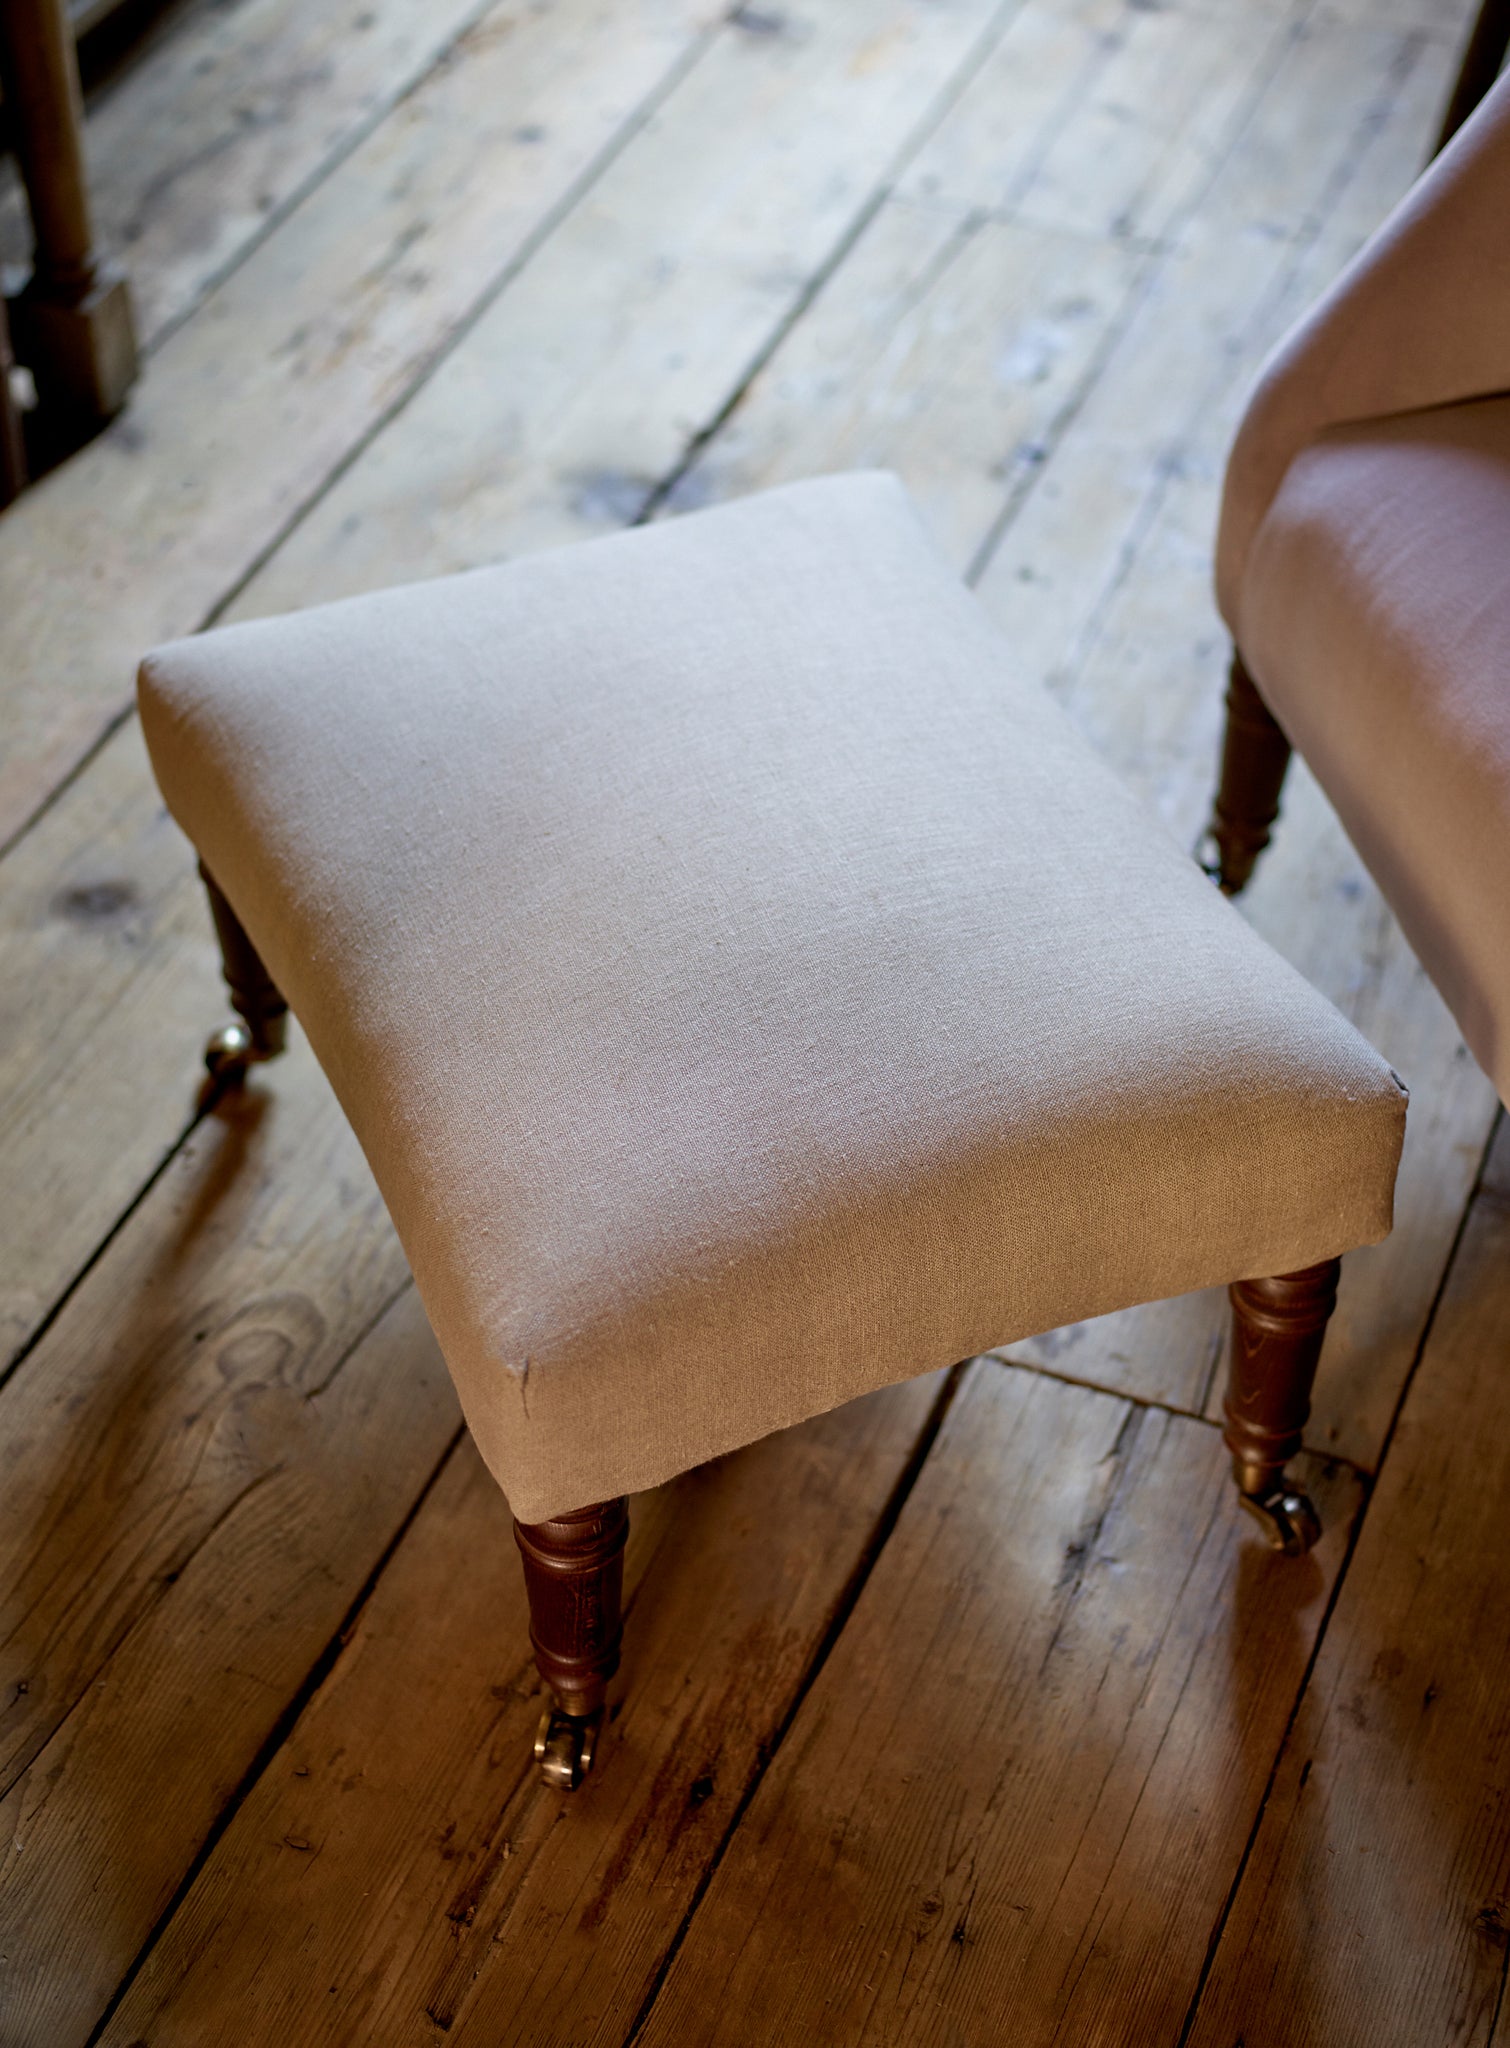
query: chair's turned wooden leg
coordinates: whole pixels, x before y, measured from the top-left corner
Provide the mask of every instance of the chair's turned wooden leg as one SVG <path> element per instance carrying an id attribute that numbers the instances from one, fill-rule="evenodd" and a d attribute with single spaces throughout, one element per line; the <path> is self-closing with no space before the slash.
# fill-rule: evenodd
<path id="1" fill-rule="evenodd" d="M 215 1033 L 206 1046 L 205 1062 L 213 1081 L 237 1082 L 244 1077 L 248 1065 L 274 1058 L 286 1048 L 287 1005 L 231 906 L 202 862 L 200 866 L 222 955 L 224 975 L 238 1019 Z"/>
<path id="2" fill-rule="evenodd" d="M 1311 1390 L 1329 1318 L 1335 1305 L 1340 1262 L 1334 1259 L 1292 1274 L 1237 1282 L 1229 1290 L 1233 1313 L 1231 1366 L 1224 1412 L 1224 1439 L 1231 1452 L 1241 1503 L 1255 1515 L 1275 1547 L 1293 1556 L 1308 1550 L 1319 1536 L 1321 1526 L 1308 1496 L 1286 1478 L 1286 1463 L 1300 1448 L 1310 1405 Z"/>
<path id="3" fill-rule="evenodd" d="M 628 1530 L 627 1502 L 621 1497 L 532 1525 L 514 1521 L 515 1538 L 522 1555 L 531 1617 L 531 1638 L 539 1670 L 553 1696 L 536 1736 L 535 1755 L 547 1784 L 569 1791 L 581 1782 L 591 1767 L 603 1713 L 607 1684 L 619 1664 L 623 1554 Z"/>
<path id="4" fill-rule="evenodd" d="M 1226 698 L 1226 721 L 1218 788 L 1201 863 L 1228 896 L 1239 893 L 1249 880 L 1258 857 L 1269 842 L 1270 830 L 1279 813 L 1281 790 L 1291 754 L 1290 744 L 1260 696 L 1239 655 L 1234 652 Z"/>

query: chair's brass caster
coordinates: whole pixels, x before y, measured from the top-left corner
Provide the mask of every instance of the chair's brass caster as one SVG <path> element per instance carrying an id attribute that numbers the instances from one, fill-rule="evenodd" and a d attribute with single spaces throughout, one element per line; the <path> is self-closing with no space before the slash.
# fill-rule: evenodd
<path id="1" fill-rule="evenodd" d="M 1214 825 L 1208 825 L 1199 838 L 1193 851 L 1194 862 L 1225 897 L 1240 895 L 1251 878 L 1261 848 L 1249 848 L 1234 844 L 1232 839 L 1219 836 Z"/>
<path id="2" fill-rule="evenodd" d="M 250 1031 L 244 1022 L 237 1020 L 226 1024 L 210 1038 L 205 1048 L 204 1063 L 212 1082 L 239 1083 L 256 1056 Z"/>
<path id="3" fill-rule="evenodd" d="M 205 1048 L 204 1063 L 212 1084 L 239 1085 L 251 1065 L 276 1058 L 286 1047 L 286 1018 L 280 1015 L 262 1021 L 256 1031 L 243 1019 L 237 1018 L 227 1023 L 210 1038 Z"/>
<path id="4" fill-rule="evenodd" d="M 592 1766 L 602 1719 L 602 1710 L 586 1716 L 569 1716 L 553 1703 L 542 1716 L 534 1743 L 534 1756 L 545 1784 L 562 1791 L 574 1790 L 584 1780 Z"/>
<path id="5" fill-rule="evenodd" d="M 1314 1546 L 1321 1534 L 1320 1520 L 1308 1496 L 1281 1477 L 1263 1493 L 1240 1492 L 1239 1498 L 1243 1507 L 1259 1522 L 1272 1546 L 1287 1556 L 1302 1556 Z"/>

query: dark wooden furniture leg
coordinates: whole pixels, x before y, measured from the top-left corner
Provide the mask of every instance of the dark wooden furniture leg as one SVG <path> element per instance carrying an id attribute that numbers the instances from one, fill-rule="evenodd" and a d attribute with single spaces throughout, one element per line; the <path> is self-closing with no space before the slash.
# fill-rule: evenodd
<path id="1" fill-rule="evenodd" d="M 1494 84 L 1510 44 L 1510 0 L 1483 0 L 1443 121 L 1432 150 L 1432 156 L 1438 154 Z"/>
<path id="2" fill-rule="evenodd" d="M 1321 1529 L 1309 1497 L 1286 1479 L 1286 1462 L 1300 1449 L 1316 1369 L 1329 1317 L 1335 1305 L 1340 1261 L 1333 1259 L 1295 1273 L 1234 1283 L 1229 1292 L 1233 1312 L 1231 1365 L 1224 1414 L 1224 1439 L 1231 1453 L 1241 1502 L 1259 1520 L 1274 1546 L 1293 1556 L 1310 1549 Z"/>
<path id="3" fill-rule="evenodd" d="M 17 497 L 26 482 L 27 470 L 20 414 L 13 395 L 10 378 L 14 364 L 4 303 L 0 300 L 0 509 Z"/>
<path id="4" fill-rule="evenodd" d="M 621 1497 L 536 1524 L 513 1523 L 522 1558 L 531 1616 L 531 1637 L 539 1670 L 554 1699 L 541 1720 L 534 1753 L 547 1783 L 567 1791 L 580 1783 L 592 1766 L 608 1683 L 619 1664 L 623 1554 L 628 1532 L 627 1502 Z"/>
<path id="5" fill-rule="evenodd" d="M 1209 849 L 1201 863 L 1226 895 L 1237 895 L 1247 883 L 1260 853 L 1269 844 L 1270 830 L 1279 813 L 1282 786 L 1291 755 L 1291 745 L 1260 696 L 1239 655 L 1234 650 L 1226 699 L 1226 720 L 1219 783 L 1206 839 Z"/>
<path id="6" fill-rule="evenodd" d="M 0 0 L 0 72 L 14 143 L 27 193 L 35 247 L 32 277 L 10 307 L 16 352 L 36 381 L 39 415 L 56 417 L 62 434 L 78 439 L 118 410 L 136 373 L 137 353 L 129 293 L 123 273 L 94 247 L 82 137 L 82 101 L 74 39 L 65 0 Z"/>
<path id="7" fill-rule="evenodd" d="M 273 1059 L 285 1049 L 287 1006 L 234 911 L 202 862 L 199 870 L 205 885 L 222 955 L 223 971 L 239 1021 L 227 1025 L 213 1035 L 206 1048 L 205 1062 L 213 1081 L 236 1082 L 243 1078 L 249 1064 Z"/>

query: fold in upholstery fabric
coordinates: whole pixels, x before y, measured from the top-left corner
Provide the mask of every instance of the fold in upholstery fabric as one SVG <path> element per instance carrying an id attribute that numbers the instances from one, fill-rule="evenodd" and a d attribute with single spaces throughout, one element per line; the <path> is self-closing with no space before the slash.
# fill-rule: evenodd
<path id="1" fill-rule="evenodd" d="M 1319 435 L 1336 426 L 1510 392 L 1510 80 L 1505 75 L 1310 313 L 1286 334 L 1261 372 L 1228 460 L 1217 548 L 1217 593 L 1222 613 L 1236 637 L 1248 551 L 1292 460 Z"/>
<path id="2" fill-rule="evenodd" d="M 161 650 L 141 670 L 142 719 L 163 790 L 290 999 L 373 1164 L 483 1455 L 525 1520 L 642 1487 L 860 1393 L 1046 1327 L 1210 1283 L 1297 1268 L 1385 1234 L 1405 1113 L 1399 1083 L 1347 1022 L 1261 943 L 1013 664 L 1010 647 L 930 549 L 894 479 L 830 479 L 515 564 L 230 629 Z"/>
<path id="3" fill-rule="evenodd" d="M 1238 613 L 1238 642 L 1268 704 L 1314 771 L 1481 1064 L 1510 1100 L 1510 399 L 1494 399 L 1335 430 L 1296 458 L 1253 544 Z"/>

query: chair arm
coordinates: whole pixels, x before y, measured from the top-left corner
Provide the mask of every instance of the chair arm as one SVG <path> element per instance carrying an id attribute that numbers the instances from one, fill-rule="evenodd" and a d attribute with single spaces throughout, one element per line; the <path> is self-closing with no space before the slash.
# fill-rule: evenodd
<path id="1" fill-rule="evenodd" d="M 1217 547 L 1217 598 L 1225 618 L 1236 634 L 1241 586 L 1249 548 L 1295 456 L 1330 427 L 1510 391 L 1510 77 L 1507 72 L 1314 308 L 1285 335 L 1261 371 L 1228 459 Z"/>

